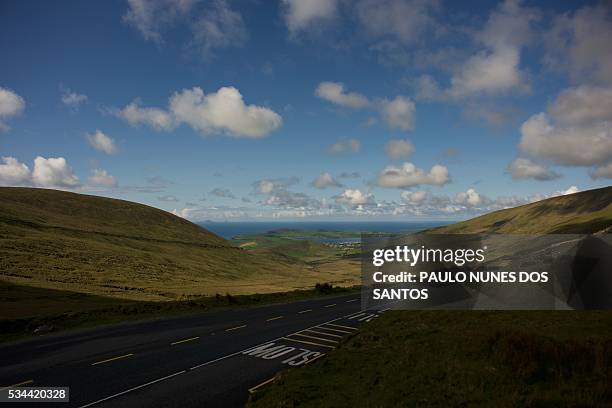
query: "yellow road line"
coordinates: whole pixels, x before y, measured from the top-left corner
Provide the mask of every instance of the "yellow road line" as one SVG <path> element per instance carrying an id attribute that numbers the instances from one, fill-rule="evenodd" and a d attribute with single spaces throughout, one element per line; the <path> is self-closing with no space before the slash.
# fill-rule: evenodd
<path id="1" fill-rule="evenodd" d="M 246 327 L 248 325 L 240 325 L 242 326 L 238 326 L 231 328 L 225 329 L 226 333 L 228 331 L 231 331 Z"/>
<path id="2" fill-rule="evenodd" d="M 28 384 L 33 383 L 33 380 L 28 380 L 15 384 L 0 388 L 0 390 L 4 390 L 10 388 L 18 387 L 23 385 L 27 385 Z"/>
<path id="3" fill-rule="evenodd" d="M 324 344 L 320 344 L 312 342 L 295 339 L 287 338 L 288 337 L 283 337 L 282 339 L 306 344 L 330 348 L 335 349 L 336 347 Z"/>
<path id="4" fill-rule="evenodd" d="M 330 304 L 323 307 L 327 308 L 332 307 L 337 305 L 335 304 Z"/>
<path id="5" fill-rule="evenodd" d="M 336 340 L 327 339 L 313 336 L 308 335 L 301 333 L 295 333 L 290 336 L 300 336 L 310 338 L 316 340 L 318 340 L 330 342 L 336 344 L 339 342 Z"/>
<path id="6" fill-rule="evenodd" d="M 260 388 L 272 382 L 275 378 L 276 377 L 273 377 L 255 386 L 248 389 L 248 392 L 251 393 L 255 392 L 258 388 Z"/>
<path id="7" fill-rule="evenodd" d="M 276 317 L 270 318 L 266 320 L 267 322 L 277 320 L 282 318 L 285 316 L 278 316 Z"/>
<path id="8" fill-rule="evenodd" d="M 302 331 L 307 331 L 322 335 L 325 335 L 333 337 L 342 338 L 343 336 L 335 334 L 328 333 L 316 331 L 317 330 L 308 329 L 306 329 Z"/>
<path id="9" fill-rule="evenodd" d="M 123 355 L 111 358 L 93 363 L 90 365 L 93 366 L 109 362 L 125 358 L 135 355 L 132 353 L 129 354 Z"/>
<path id="10" fill-rule="evenodd" d="M 308 309 L 306 310 L 305 310 L 298 312 L 300 314 L 310 312 L 312 311 L 312 309 Z"/>
<path id="11" fill-rule="evenodd" d="M 349 331 L 343 330 L 331 328 L 321 326 L 317 326 L 318 329 L 322 329 L 332 331 L 341 333 L 346 334 L 352 333 Z"/>
<path id="12" fill-rule="evenodd" d="M 333 326 L 335 327 L 348 329 L 353 330 L 357 330 L 357 328 L 356 327 L 341 325 L 331 323 L 327 323 L 322 326 Z"/>
<path id="13" fill-rule="evenodd" d="M 179 344 L 196 340 L 200 338 L 201 337 L 197 336 L 195 337 L 194 337 L 178 341 L 170 343 L 172 344 L 170 345 L 175 345 Z"/>

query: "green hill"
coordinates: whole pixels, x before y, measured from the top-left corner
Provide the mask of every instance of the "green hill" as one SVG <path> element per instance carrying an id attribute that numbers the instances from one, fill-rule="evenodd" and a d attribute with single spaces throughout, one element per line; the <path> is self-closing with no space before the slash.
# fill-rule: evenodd
<path id="1" fill-rule="evenodd" d="M 54 304 L 62 304 L 61 292 L 73 297 L 79 294 L 133 301 L 160 301 L 195 298 L 203 295 L 265 293 L 311 288 L 318 282 L 334 282 L 334 276 L 313 269 L 308 265 L 295 259 L 262 255 L 235 247 L 222 238 L 188 221 L 161 210 L 127 201 L 45 189 L 0 187 L 0 294 L 4 294 L 0 300 L 0 318 L 22 317 L 47 311 L 40 300 L 41 293 L 47 293 L 55 299 Z M 15 293 L 18 287 L 45 289 L 32 298 L 32 289 L 25 290 L 22 299 Z"/>
<path id="2" fill-rule="evenodd" d="M 608 229 L 612 226 L 612 186 L 598 189 L 590 190 L 568 195 L 555 197 L 513 208 L 492 212 L 476 218 L 432 230 L 437 233 L 492 233 L 525 234 L 576 233 L 593 233 Z"/>

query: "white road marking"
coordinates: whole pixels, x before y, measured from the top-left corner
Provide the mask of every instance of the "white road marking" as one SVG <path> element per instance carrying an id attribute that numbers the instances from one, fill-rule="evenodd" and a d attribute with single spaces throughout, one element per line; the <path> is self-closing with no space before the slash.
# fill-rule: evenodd
<path id="1" fill-rule="evenodd" d="M 300 314 L 307 313 L 312 311 L 312 309 L 308 309 L 306 310 L 305 310 L 298 312 Z"/>
<path id="2" fill-rule="evenodd" d="M 356 299 L 353 299 L 345 301 L 345 303 L 353 302 L 359 300 L 359 298 L 354 298 Z"/>
<path id="3" fill-rule="evenodd" d="M 366 315 L 366 313 L 361 312 L 357 314 L 352 316 L 353 317 L 349 317 L 349 319 L 353 319 Z"/>
<path id="4" fill-rule="evenodd" d="M 187 372 L 183 370 L 173 374 L 163 377 L 157 379 L 135 387 L 129 389 L 113 395 L 101 399 L 81 406 L 80 408 L 84 408 L 92 406 L 111 399 L 128 393 L 148 386 L 174 377 Z"/>

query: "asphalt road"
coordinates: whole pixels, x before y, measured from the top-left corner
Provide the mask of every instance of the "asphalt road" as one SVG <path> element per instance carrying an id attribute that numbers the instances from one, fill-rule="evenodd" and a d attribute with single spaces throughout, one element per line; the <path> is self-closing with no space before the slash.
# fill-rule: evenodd
<path id="1" fill-rule="evenodd" d="M 0 388 L 19 384 L 23 387 L 70 386 L 70 403 L 46 404 L 42 406 L 83 407 L 226 407 L 243 406 L 252 390 L 271 378 L 280 370 L 308 364 L 333 349 L 343 337 L 355 331 L 360 324 L 378 316 L 377 312 L 361 312 L 359 294 L 306 300 L 288 303 L 136 323 L 123 324 L 37 338 L 0 347 Z"/>

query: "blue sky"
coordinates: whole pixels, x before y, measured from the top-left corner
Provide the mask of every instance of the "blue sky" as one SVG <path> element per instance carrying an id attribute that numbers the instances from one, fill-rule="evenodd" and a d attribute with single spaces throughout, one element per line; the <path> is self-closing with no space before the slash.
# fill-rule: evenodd
<path id="1" fill-rule="evenodd" d="M 196 221 L 208 219 L 459 219 L 556 195 L 609 185 L 612 174 L 612 24 L 610 7 L 598 2 L 465 2 L 406 0 L 302 0 L 262 1 L 135 0 L 87 2 L 0 1 L 0 184 L 54 188 L 126 199 L 158 207 Z"/>

